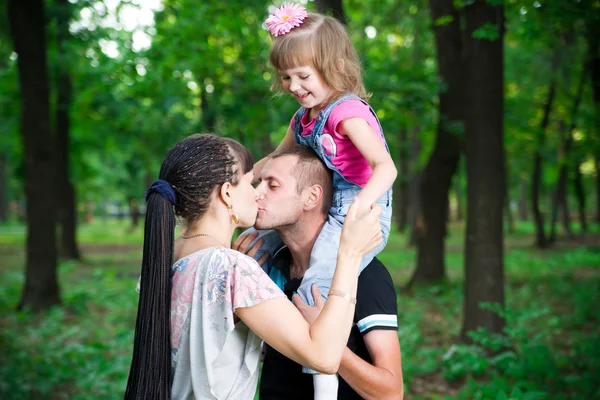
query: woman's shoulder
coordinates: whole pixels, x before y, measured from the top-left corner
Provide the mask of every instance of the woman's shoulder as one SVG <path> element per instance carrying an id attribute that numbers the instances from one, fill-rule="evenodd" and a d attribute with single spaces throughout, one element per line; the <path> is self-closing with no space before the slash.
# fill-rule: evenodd
<path id="1" fill-rule="evenodd" d="M 215 264 L 230 264 L 234 265 L 241 259 L 243 262 L 248 263 L 254 260 L 246 255 L 235 250 L 234 250 L 220 246 L 211 246 L 213 247 L 204 248 L 191 253 L 182 257 L 175 262 L 174 265 L 195 263 L 208 261 Z"/>
<path id="2" fill-rule="evenodd" d="M 228 259 L 231 265 L 236 266 L 236 265 L 244 267 L 247 267 L 251 269 L 259 269 L 260 267 L 256 261 L 251 257 L 247 255 L 236 250 L 231 249 L 222 247 L 218 248 L 220 249 Z"/>
<path id="3" fill-rule="evenodd" d="M 251 274 L 258 273 L 258 270 L 262 270 L 256 261 L 252 258 L 242 253 L 235 250 L 219 246 L 215 246 L 199 250 L 184 257 L 175 262 L 172 270 L 181 272 L 190 268 L 196 268 L 201 265 L 209 271 L 213 271 L 208 274 L 220 274 L 224 273 L 228 274 L 237 270 L 241 270 Z"/>

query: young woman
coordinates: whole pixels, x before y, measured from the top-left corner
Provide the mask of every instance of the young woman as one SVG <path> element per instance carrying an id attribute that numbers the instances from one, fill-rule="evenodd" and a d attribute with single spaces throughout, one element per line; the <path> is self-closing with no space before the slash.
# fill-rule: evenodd
<path id="1" fill-rule="evenodd" d="M 158 179 L 146 193 L 147 206 L 139 304 L 132 361 L 125 399 L 253 399 L 256 388 L 262 339 L 292 360 L 331 375 L 337 371 L 351 327 L 355 304 L 347 299 L 355 297 L 359 264 L 362 257 L 382 242 L 378 207 L 357 219 L 358 201 L 351 207 L 343 229 L 332 286 L 338 294 L 330 297 L 316 322 L 310 326 L 252 258 L 229 248 L 235 227 L 248 227 L 254 224 L 257 212 L 250 155 L 240 144 L 231 139 L 205 134 L 192 136 L 177 144 L 168 154 L 162 165 Z M 185 223 L 183 233 L 174 239 L 175 216 Z"/>

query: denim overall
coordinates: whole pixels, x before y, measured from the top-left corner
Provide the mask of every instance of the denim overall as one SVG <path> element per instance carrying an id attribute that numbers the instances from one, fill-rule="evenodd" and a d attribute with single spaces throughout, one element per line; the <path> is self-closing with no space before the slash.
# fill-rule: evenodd
<path id="1" fill-rule="evenodd" d="M 332 156 L 327 155 L 324 149 L 322 133 L 326 122 L 332 110 L 341 102 L 352 99 L 360 100 L 368 106 L 366 102 L 353 94 L 347 94 L 328 105 L 318 114 L 313 131 L 310 135 L 302 136 L 301 131 L 302 127 L 300 122 L 307 110 L 303 108 L 299 109 L 295 116 L 294 125 L 294 135 L 297 143 L 312 148 L 333 173 L 333 198 L 328 218 L 317 239 L 312 250 L 310 260 L 310 268 L 306 271 L 299 288 L 298 293 L 307 304 L 314 305 L 311 289 L 312 284 L 316 283 L 324 299 L 328 296 L 331 282 L 336 265 L 342 227 L 349 208 L 355 198 L 362 189 L 359 185 L 347 181 L 331 162 Z M 389 237 L 392 211 L 392 190 L 391 188 L 376 202 L 383 209 L 380 218 L 383 240 L 378 247 L 363 257 L 359 270 L 360 273 L 372 260 L 379 253 L 385 248 Z M 272 255 L 283 246 L 281 240 L 275 231 L 261 231 L 257 240 L 263 238 L 264 242 L 259 252 L 254 256 L 258 260 L 267 250 Z M 369 107 L 371 112 L 379 123 L 378 119 L 374 111 Z M 278 277 L 271 276 L 278 283 Z M 389 154 L 389 149 L 386 143 L 386 149 Z M 381 125 L 378 126 L 383 134 Z"/>

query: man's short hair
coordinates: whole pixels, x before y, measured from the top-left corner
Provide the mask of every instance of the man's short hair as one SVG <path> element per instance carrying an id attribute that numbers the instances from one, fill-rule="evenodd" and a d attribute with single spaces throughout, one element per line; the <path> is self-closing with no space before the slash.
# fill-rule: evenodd
<path id="1" fill-rule="evenodd" d="M 322 200 L 322 206 L 321 210 L 323 214 L 328 214 L 331 206 L 333 193 L 332 172 L 323 162 L 311 148 L 295 144 L 291 147 L 278 150 L 272 153 L 269 158 L 274 159 L 289 155 L 297 157 L 297 165 L 293 172 L 295 178 L 297 183 L 296 188 L 298 195 L 305 189 L 313 185 L 317 184 L 322 187 L 323 191 Z"/>

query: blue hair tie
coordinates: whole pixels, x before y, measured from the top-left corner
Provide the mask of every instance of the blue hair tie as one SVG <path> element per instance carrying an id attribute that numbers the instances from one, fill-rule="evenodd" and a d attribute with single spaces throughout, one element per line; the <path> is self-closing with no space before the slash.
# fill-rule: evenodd
<path id="1" fill-rule="evenodd" d="M 167 200 L 173 205 L 177 204 L 176 203 L 176 195 L 171 185 L 167 181 L 160 179 L 155 181 L 145 193 L 145 200 L 148 201 L 149 195 L 152 193 L 157 193 Z"/>

